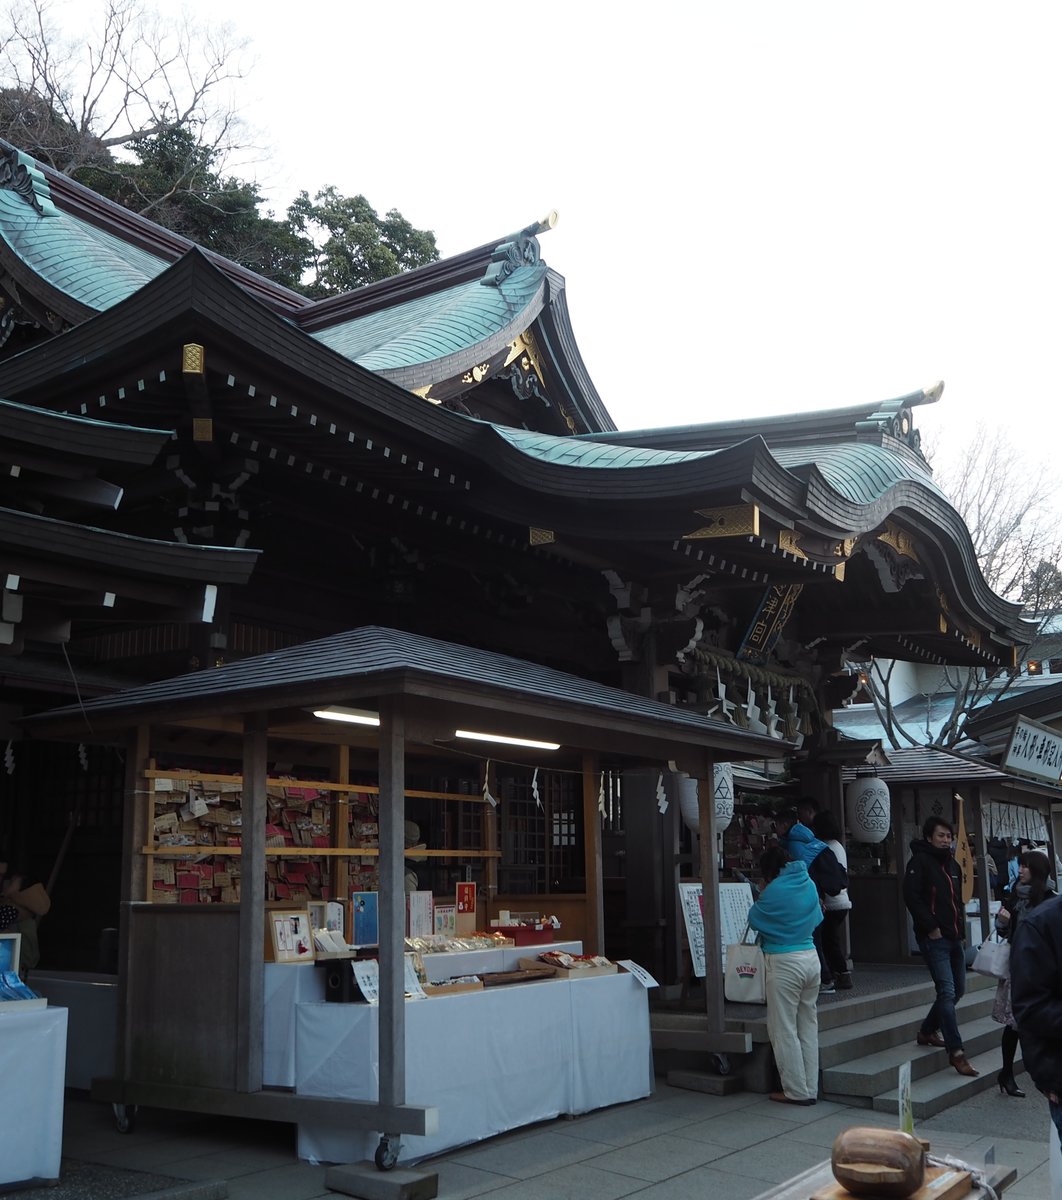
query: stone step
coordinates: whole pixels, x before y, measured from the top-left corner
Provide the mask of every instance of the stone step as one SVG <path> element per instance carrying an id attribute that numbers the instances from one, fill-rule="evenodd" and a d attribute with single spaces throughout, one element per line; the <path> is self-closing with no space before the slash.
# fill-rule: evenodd
<path id="1" fill-rule="evenodd" d="M 823 997 L 819 1005 L 819 1024 L 820 1032 L 862 1022 L 870 1018 L 883 1017 L 902 1012 L 907 1009 L 920 1007 L 924 1013 L 935 999 L 935 988 L 927 973 L 924 982 L 868 996 L 839 992 Z M 986 992 L 994 995 L 996 981 L 968 972 L 966 984 L 966 996 L 971 996 Z"/>
<path id="2" fill-rule="evenodd" d="M 935 996 L 934 989 L 929 989 L 914 1006 L 824 1029 L 820 1021 L 820 1066 L 824 1070 L 853 1059 L 914 1042 L 917 1033 Z M 958 1003 L 957 1010 L 960 1028 L 967 1022 L 990 1015 L 995 995 L 994 989 L 978 989 L 965 995 Z"/>
<path id="3" fill-rule="evenodd" d="M 927 1077 L 939 1071 L 954 1072 L 948 1063 L 946 1050 L 938 1048 L 918 1047 L 914 1035 L 920 1022 L 920 1016 L 910 1035 L 900 1043 L 822 1069 L 822 1092 L 833 1098 L 874 1097 L 896 1086 L 899 1068 L 906 1062 L 910 1062 L 913 1080 Z M 970 1058 L 995 1051 L 998 1071 L 1002 1027 L 987 1014 L 971 1019 L 960 1004 L 959 1013 L 966 1054 Z"/>
<path id="4" fill-rule="evenodd" d="M 961 1076 L 950 1067 L 921 1079 L 912 1082 L 912 1106 L 915 1119 L 925 1119 L 984 1091 L 998 1087 L 997 1078 L 1000 1068 L 1000 1055 L 998 1045 L 990 1051 L 970 1058 L 972 1064 L 981 1074 L 973 1078 Z M 898 1087 L 873 1097 L 872 1107 L 875 1111 L 896 1113 L 898 1109 Z M 1021 1074 L 1017 1081 L 1022 1090 L 1029 1092 L 1034 1089 L 1027 1075 Z M 1021 1069 L 1020 1056 L 1015 1065 L 1016 1075 Z"/>

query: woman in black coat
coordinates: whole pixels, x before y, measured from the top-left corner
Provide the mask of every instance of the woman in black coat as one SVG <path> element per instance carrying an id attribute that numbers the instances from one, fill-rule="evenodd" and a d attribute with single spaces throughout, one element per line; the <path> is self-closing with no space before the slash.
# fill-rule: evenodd
<path id="1" fill-rule="evenodd" d="M 996 916 L 995 924 L 997 932 L 1009 942 L 1012 938 L 1024 914 L 1042 902 L 1048 895 L 1048 856 L 1040 851 L 1026 851 L 1021 855 L 1017 881 L 1006 891 L 1002 906 Z M 999 981 L 992 1013 L 993 1019 L 1004 1026 L 1001 1045 L 1003 1065 L 998 1077 L 1000 1091 L 1012 1097 L 1023 1098 L 1025 1094 L 1014 1081 L 1013 1064 L 1019 1038 L 1017 1026 L 1012 1010 L 1010 981 L 1008 977 Z"/>

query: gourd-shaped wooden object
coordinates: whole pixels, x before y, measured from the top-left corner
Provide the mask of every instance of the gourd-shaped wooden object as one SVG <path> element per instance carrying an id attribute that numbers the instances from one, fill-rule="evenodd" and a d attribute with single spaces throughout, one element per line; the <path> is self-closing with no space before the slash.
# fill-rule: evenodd
<path id="1" fill-rule="evenodd" d="M 922 1186 L 925 1178 L 925 1156 L 923 1146 L 916 1138 L 902 1131 L 867 1127 L 853 1127 L 841 1132 L 835 1140 L 832 1151 L 831 1162 L 834 1178 L 851 1193 L 858 1196 L 909 1197 Z"/>

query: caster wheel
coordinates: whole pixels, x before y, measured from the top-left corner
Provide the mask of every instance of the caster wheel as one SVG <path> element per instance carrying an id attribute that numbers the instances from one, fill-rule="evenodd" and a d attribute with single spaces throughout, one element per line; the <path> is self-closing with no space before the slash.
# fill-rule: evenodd
<path id="1" fill-rule="evenodd" d="M 381 1140 L 375 1152 L 374 1161 L 377 1168 L 382 1171 L 390 1171 L 397 1165 L 400 1146 L 400 1139 L 384 1135 Z"/>
<path id="2" fill-rule="evenodd" d="M 134 1131 L 137 1107 L 133 1105 L 116 1104 L 112 1105 L 114 1113 L 116 1128 L 119 1133 L 128 1134 Z"/>

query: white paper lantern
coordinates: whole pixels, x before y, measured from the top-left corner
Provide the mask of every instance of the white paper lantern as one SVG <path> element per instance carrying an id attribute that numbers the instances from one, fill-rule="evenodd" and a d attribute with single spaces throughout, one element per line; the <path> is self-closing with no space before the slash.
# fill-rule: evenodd
<path id="1" fill-rule="evenodd" d="M 728 762 L 714 764 L 714 808 L 717 833 L 721 832 L 728 827 L 733 818 L 735 801 L 732 764 Z M 679 780 L 679 799 L 681 816 L 686 827 L 695 833 L 699 832 L 699 816 L 697 796 L 697 780 L 688 777 Z"/>
<path id="2" fill-rule="evenodd" d="M 852 840 L 864 843 L 879 843 L 888 835 L 891 822 L 890 794 L 887 785 L 878 776 L 860 776 L 847 785 L 845 794 L 847 831 Z"/>

